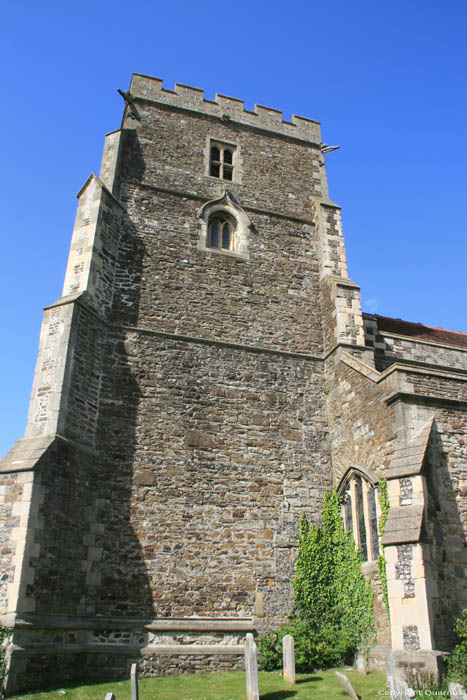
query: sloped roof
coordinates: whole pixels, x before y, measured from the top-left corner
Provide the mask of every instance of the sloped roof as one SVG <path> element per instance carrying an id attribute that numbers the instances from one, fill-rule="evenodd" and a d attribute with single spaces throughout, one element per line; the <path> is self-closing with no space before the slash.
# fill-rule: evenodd
<path id="1" fill-rule="evenodd" d="M 451 331 L 440 328 L 426 326 L 420 323 L 415 323 L 377 315 L 373 315 L 377 322 L 378 330 L 381 332 L 393 333 L 399 335 L 412 337 L 418 339 L 466 348 L 467 350 L 467 334 L 459 331 Z"/>

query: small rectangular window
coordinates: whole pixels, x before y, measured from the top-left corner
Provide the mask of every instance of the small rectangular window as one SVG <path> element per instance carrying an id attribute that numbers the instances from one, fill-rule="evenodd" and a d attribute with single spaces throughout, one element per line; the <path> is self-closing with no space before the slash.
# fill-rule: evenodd
<path id="1" fill-rule="evenodd" d="M 210 155 L 209 170 L 209 174 L 214 177 L 225 180 L 230 181 L 234 180 L 236 164 L 235 160 L 236 156 L 236 147 L 231 144 L 225 144 L 218 142 L 211 142 L 209 153 Z"/>

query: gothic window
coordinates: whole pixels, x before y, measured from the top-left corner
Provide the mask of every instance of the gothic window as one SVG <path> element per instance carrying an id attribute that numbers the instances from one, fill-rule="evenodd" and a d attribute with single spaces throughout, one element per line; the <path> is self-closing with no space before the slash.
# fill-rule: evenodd
<path id="1" fill-rule="evenodd" d="M 230 181 L 234 180 L 235 156 L 236 147 L 234 145 L 211 141 L 210 148 L 209 175 L 225 180 Z"/>
<path id="2" fill-rule="evenodd" d="M 343 481 L 339 491 L 342 498 L 341 512 L 345 530 L 352 533 L 356 546 L 360 547 L 365 561 L 375 561 L 379 552 L 377 512 L 377 487 L 360 473 L 352 471 Z"/>
<path id="3" fill-rule="evenodd" d="M 208 231 L 208 236 L 207 243 L 208 247 L 224 250 L 232 250 L 234 228 L 232 219 L 228 216 L 224 215 L 215 215 L 209 220 Z"/>
<path id="4" fill-rule="evenodd" d="M 238 202 L 224 185 L 224 192 L 219 198 L 206 202 L 199 211 L 199 215 L 201 222 L 197 247 L 200 250 L 233 257 L 244 260 L 249 259 L 248 243 L 251 227 L 249 218 Z"/>

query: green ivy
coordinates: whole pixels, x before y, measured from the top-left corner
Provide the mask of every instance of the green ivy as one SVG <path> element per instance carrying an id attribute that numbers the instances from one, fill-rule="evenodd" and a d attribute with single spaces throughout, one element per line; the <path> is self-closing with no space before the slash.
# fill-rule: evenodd
<path id="1" fill-rule="evenodd" d="M 389 511 L 389 502 L 387 482 L 385 479 L 381 479 L 378 488 L 380 511 L 381 515 L 379 525 L 379 533 L 382 539 L 384 533 Z M 382 587 L 383 598 L 388 615 L 390 617 L 390 609 L 388 592 L 386 562 L 384 555 L 382 553 L 378 555 L 377 561 L 378 571 Z"/>
<path id="2" fill-rule="evenodd" d="M 370 584 L 361 573 L 362 558 L 360 551 L 356 550 L 351 533 L 345 533 L 340 511 L 340 498 L 334 490 L 325 496 L 320 526 L 309 524 L 303 515 L 300 521 L 300 531 L 297 537 L 299 546 L 295 568 L 296 574 L 293 583 L 295 610 L 298 618 L 306 622 L 314 633 L 326 632 L 327 637 L 332 629 L 334 636 L 340 640 L 338 646 L 343 649 L 342 657 L 359 646 L 369 647 L 374 637 L 373 597 Z"/>
<path id="3" fill-rule="evenodd" d="M 378 497 L 380 508 L 381 515 L 380 519 L 379 528 L 379 533 L 381 537 L 383 536 L 388 516 L 389 510 L 389 502 L 387 482 L 385 479 L 381 479 L 378 486 Z"/>
<path id="4" fill-rule="evenodd" d="M 390 611 L 388 591 L 387 580 L 386 560 L 383 554 L 379 554 L 377 558 L 377 564 L 379 576 L 381 582 L 383 599 L 389 617 L 390 615 Z"/>
<path id="5" fill-rule="evenodd" d="M 456 620 L 454 629 L 458 639 L 458 642 L 454 648 L 452 654 L 447 660 L 448 676 L 449 682 L 456 682 L 467 686 L 467 608 L 462 611 L 462 617 Z"/>

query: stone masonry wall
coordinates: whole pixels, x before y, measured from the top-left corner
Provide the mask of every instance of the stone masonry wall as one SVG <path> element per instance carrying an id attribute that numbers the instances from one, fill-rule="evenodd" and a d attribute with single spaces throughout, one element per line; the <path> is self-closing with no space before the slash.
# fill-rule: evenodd
<path id="1" fill-rule="evenodd" d="M 334 481 L 337 486 L 347 470 L 353 466 L 365 469 L 380 477 L 384 475 L 384 468 L 394 450 L 396 437 L 394 431 L 392 411 L 388 411 L 384 400 L 388 389 L 335 357 L 328 360 L 325 371 L 327 384 L 329 388 L 328 400 L 334 472 Z"/>
<path id="2" fill-rule="evenodd" d="M 395 362 L 403 360 L 425 363 L 439 367 L 449 367 L 453 369 L 467 369 L 467 352 L 465 348 L 452 345 L 445 345 L 439 342 L 424 340 L 412 337 L 405 337 L 379 330 L 378 326 L 377 317 L 367 314 L 363 314 L 365 329 L 365 342 L 368 347 L 374 348 L 376 365 L 382 371 Z M 425 331 L 430 330 L 425 327 Z"/>
<path id="3" fill-rule="evenodd" d="M 113 297 L 115 264 L 124 209 L 120 202 L 116 200 L 95 175 L 91 175 L 79 194 L 79 202 L 70 249 L 63 290 L 63 297 L 85 293 L 87 303 L 103 316 L 107 316 L 111 309 Z"/>
<path id="4" fill-rule="evenodd" d="M 70 367 L 68 375 L 66 398 L 62 410 L 62 419 L 60 423 L 60 434 L 81 444 L 93 448 L 95 444 L 99 413 L 100 392 L 105 352 L 106 324 L 92 311 L 80 303 L 75 303 L 73 311 L 73 324 L 71 332 L 71 348 Z"/>
<path id="5" fill-rule="evenodd" d="M 321 143 L 320 125 L 316 121 L 296 115 L 292 115 L 291 121 L 285 121 L 281 111 L 261 105 L 255 105 L 254 111 L 246 110 L 242 100 L 216 93 L 215 101 L 204 99 L 204 91 L 195 87 L 178 84 L 174 85 L 174 90 L 164 88 L 162 80 L 149 76 L 136 73 L 132 77 L 130 88 L 131 96 L 142 98 L 144 104 L 148 101 L 155 101 L 173 109 L 194 110 L 210 117 L 232 122 L 236 124 L 255 129 L 261 129 L 278 133 L 291 137 L 309 140 L 317 144 Z M 135 112 L 133 108 L 129 112 Z"/>
<path id="6" fill-rule="evenodd" d="M 0 514 L 2 525 L 0 533 L 0 614 L 4 614 L 10 611 L 8 603 L 8 588 L 13 582 L 17 573 L 15 560 L 16 546 L 15 529 L 19 527 L 20 517 L 15 514 L 15 504 L 19 503 L 22 499 L 24 480 L 22 474 L 15 473 L 11 474 L 0 474 Z"/>
<path id="7" fill-rule="evenodd" d="M 94 564 L 85 610 L 102 614 L 210 615 L 253 614 L 258 591 L 265 622 L 283 618 L 290 609 L 290 578 L 298 517 L 304 511 L 315 519 L 331 479 L 321 363 L 311 355 L 322 351 L 316 236 L 309 218 L 311 200 L 320 190 L 309 177 L 319 169 L 319 149 L 315 145 L 239 127 L 230 123 L 145 104 L 135 130 L 123 130 L 120 157 L 121 192 L 129 213 L 124 219 L 115 271 L 112 319 L 100 388 L 97 445 L 101 458 L 94 492 L 101 503 L 95 520 L 102 529 L 102 559 Z M 228 186 L 250 217 L 249 261 L 198 250 L 200 205 L 222 194 L 224 182 L 206 175 L 208 138 L 237 144 L 238 176 Z M 95 326 L 81 342 L 84 359 L 94 356 L 93 345 L 104 337 Z M 258 352 L 259 345 L 275 352 Z"/>
<path id="8" fill-rule="evenodd" d="M 431 343 L 424 343 L 420 341 L 414 341 L 410 339 L 393 337 L 386 334 L 381 334 L 381 338 L 385 346 L 384 355 L 388 364 L 390 360 L 394 361 L 407 359 L 414 361 L 424 362 L 432 365 L 463 369 L 467 369 L 467 351 L 463 348 L 450 347 Z"/>
<path id="9" fill-rule="evenodd" d="M 86 577 L 93 558 L 89 548 L 92 527 L 91 508 L 97 495 L 94 490 L 97 467 L 91 453 L 75 447 L 60 439 L 56 441 L 46 458 L 42 460 L 36 477 L 44 494 L 38 515 L 39 526 L 33 535 L 35 539 L 30 564 L 34 571 L 34 577 L 27 588 L 26 596 L 33 604 L 26 602 L 26 608 L 36 613 L 71 614 L 77 615 L 83 612 L 86 595 Z"/>
<path id="10" fill-rule="evenodd" d="M 306 512 L 314 520 L 321 509 L 323 493 L 329 488 L 330 470 L 320 362 L 274 353 L 250 352 L 207 342 L 193 343 L 152 333 L 128 332 L 122 337 L 116 330 L 105 352 L 111 372 L 105 373 L 98 448 L 110 456 L 101 479 L 112 483 L 111 493 L 104 498 L 102 513 L 108 513 L 103 524 L 106 536 L 100 570 L 107 593 L 96 591 L 95 611 L 101 614 L 136 614 L 141 605 L 132 567 L 124 565 L 135 556 L 133 541 L 125 539 L 124 519 L 128 518 L 142 554 L 147 578 L 147 606 L 158 616 L 253 614 L 256 590 L 263 591 L 265 618 L 282 618 L 290 610 L 290 580 L 299 514 Z"/>
<path id="11" fill-rule="evenodd" d="M 465 545 L 467 534 L 467 423 L 465 408 L 445 407 L 434 409 L 436 428 L 434 436 L 430 442 L 426 470 L 428 497 L 423 539 L 429 570 L 435 582 L 432 589 L 433 629 L 435 648 L 442 649 L 450 649 L 454 642 L 453 627 L 454 621 L 467 606 L 467 557 Z"/>
<path id="12" fill-rule="evenodd" d="M 126 132 L 120 172 L 122 180 L 176 190 L 187 195 L 203 197 L 207 201 L 219 195 L 219 186 L 226 184 L 243 206 L 271 210 L 285 216 L 311 218 L 312 197 L 321 196 L 320 173 L 322 168 L 319 145 L 308 142 L 298 142 L 270 132 L 265 134 L 217 120 L 213 120 L 201 114 L 190 114 L 162 109 L 157 105 L 146 104 L 139 122 L 125 120 L 124 127 L 134 127 Z M 208 154 L 207 146 L 209 139 L 236 145 L 239 164 L 238 177 L 231 183 L 206 174 Z"/>
<path id="13" fill-rule="evenodd" d="M 201 224 L 197 214 L 199 202 L 171 195 L 135 188 L 128 203 L 130 217 L 137 225 L 137 235 L 130 230 L 123 237 L 118 271 L 113 319 L 126 324 L 184 335 L 209 338 L 310 354 L 321 352 L 322 342 L 316 250 L 312 228 L 308 225 L 264 215 L 250 215 L 256 230 L 250 233 L 250 262 L 196 249 Z M 132 279 L 139 275 L 141 279 L 137 299 Z M 125 275 L 120 269 L 132 271 Z"/>

